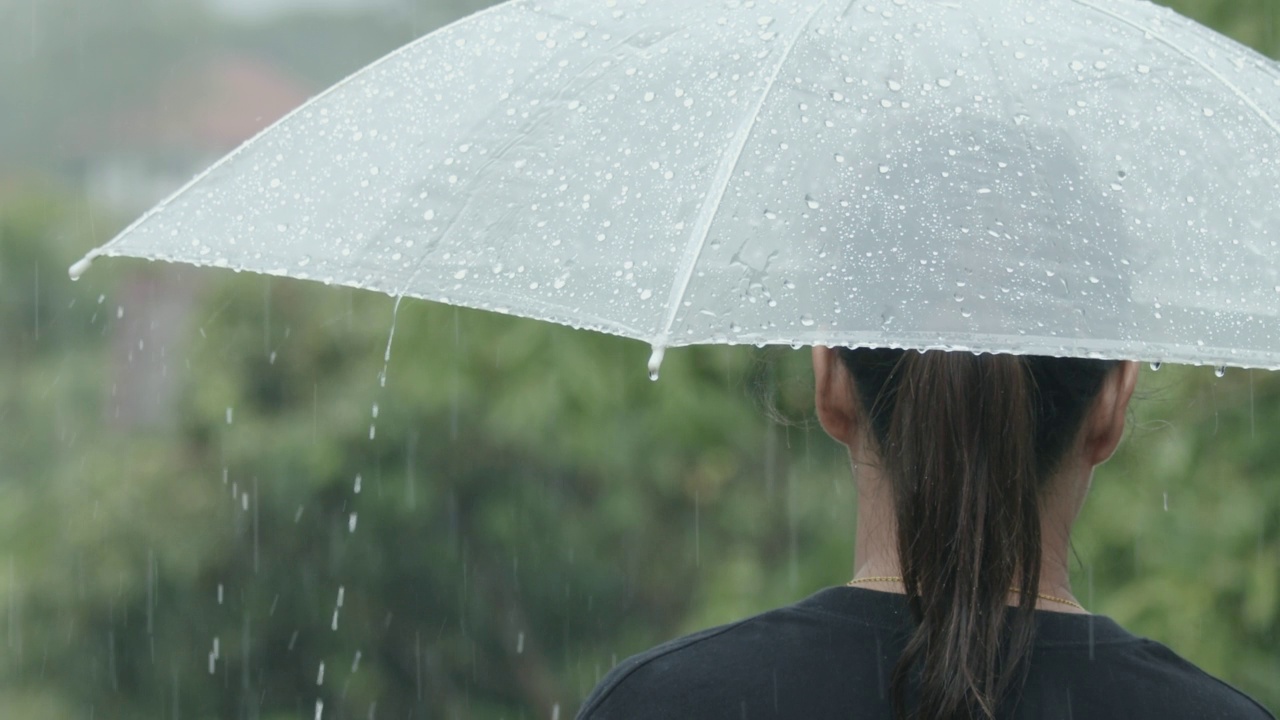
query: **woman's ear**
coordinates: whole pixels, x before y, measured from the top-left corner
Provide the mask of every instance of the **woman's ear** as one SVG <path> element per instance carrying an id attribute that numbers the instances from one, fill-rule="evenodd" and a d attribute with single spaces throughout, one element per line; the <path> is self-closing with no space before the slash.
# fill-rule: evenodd
<path id="1" fill-rule="evenodd" d="M 836 349 L 819 346 L 813 346 L 812 351 L 815 381 L 815 407 L 819 421 L 827 434 L 840 443 L 852 448 L 856 437 L 856 411 L 850 373 L 841 360 Z"/>
<path id="2" fill-rule="evenodd" d="M 1134 361 L 1124 361 L 1110 373 L 1104 381 L 1089 419 L 1089 425 L 1086 429 L 1084 450 L 1090 466 L 1097 466 L 1109 459 L 1116 449 L 1123 435 L 1128 405 L 1136 386 L 1139 364 Z"/>

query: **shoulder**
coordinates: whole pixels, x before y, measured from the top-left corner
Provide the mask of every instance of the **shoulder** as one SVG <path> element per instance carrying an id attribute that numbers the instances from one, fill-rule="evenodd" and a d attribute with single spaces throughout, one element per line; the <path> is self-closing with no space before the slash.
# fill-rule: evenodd
<path id="1" fill-rule="evenodd" d="M 686 718 L 705 720 L 776 715 L 784 709 L 787 717 L 825 717 L 842 711 L 834 709 L 878 703 L 883 672 L 896 631 L 823 610 L 823 602 L 840 597 L 820 594 L 809 600 L 670 641 L 626 660 L 613 669 L 586 700 L 578 720 L 628 720 Z"/>
<path id="2" fill-rule="evenodd" d="M 585 701 L 577 720 L 603 720 L 620 717 L 619 712 L 625 708 L 628 718 L 645 717 L 664 717 L 664 708 L 688 701 L 688 676 L 679 672 L 680 666 L 687 665 L 691 650 L 714 654 L 719 650 L 725 635 L 756 619 L 751 618 L 737 622 L 709 629 L 669 641 L 623 661 L 610 671 Z"/>
<path id="3" fill-rule="evenodd" d="M 1273 715 L 1249 696 L 1206 672 L 1161 643 L 1133 635 L 1130 641 L 1056 647 L 1032 656 L 1029 698 L 1031 709 L 1067 705 L 1089 717 L 1157 717 L 1169 720 L 1184 718 L 1234 720 L 1276 720 Z"/>
<path id="4" fill-rule="evenodd" d="M 1270 712 L 1250 696 L 1203 670 L 1161 643 L 1144 638 L 1141 644 L 1142 652 L 1154 663 L 1162 664 L 1172 676 L 1170 686 L 1189 690 L 1185 709 L 1191 711 L 1188 716 L 1211 718 L 1237 718 L 1263 720 L 1277 720 Z"/>

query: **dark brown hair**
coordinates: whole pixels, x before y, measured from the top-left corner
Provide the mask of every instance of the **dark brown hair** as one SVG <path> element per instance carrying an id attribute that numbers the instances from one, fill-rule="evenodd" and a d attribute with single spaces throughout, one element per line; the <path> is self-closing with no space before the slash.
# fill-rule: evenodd
<path id="1" fill-rule="evenodd" d="M 1066 358 L 874 349 L 843 349 L 840 353 L 868 419 L 884 475 L 890 483 L 897 524 L 897 547 L 905 590 L 916 627 L 892 676 L 891 688 L 896 718 L 945 719 L 994 718 L 1001 703 L 1014 699 L 1026 678 L 1026 659 L 1033 643 L 1035 592 L 1019 593 L 1017 607 L 1007 607 L 1009 588 L 1038 588 L 1041 560 L 1040 498 L 1052 474 L 1079 432 L 1084 416 L 1116 362 Z"/>

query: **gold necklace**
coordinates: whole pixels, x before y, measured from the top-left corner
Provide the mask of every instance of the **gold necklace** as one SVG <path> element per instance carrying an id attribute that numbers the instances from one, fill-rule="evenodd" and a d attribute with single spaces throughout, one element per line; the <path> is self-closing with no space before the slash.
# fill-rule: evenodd
<path id="1" fill-rule="evenodd" d="M 902 582 L 903 578 L 896 576 L 875 576 L 850 580 L 845 586 L 852 587 L 860 583 L 883 582 Z M 1082 611 L 1088 612 L 1081 604 L 1073 600 L 1045 594 L 1035 593 L 1038 598 L 1074 607 Z M 1023 592 L 1018 587 L 1010 588 L 1011 592 L 1019 593 Z"/>

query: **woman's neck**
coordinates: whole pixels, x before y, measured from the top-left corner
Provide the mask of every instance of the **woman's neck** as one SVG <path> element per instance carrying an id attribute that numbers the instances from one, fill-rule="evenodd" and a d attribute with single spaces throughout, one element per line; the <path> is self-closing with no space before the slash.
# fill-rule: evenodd
<path id="1" fill-rule="evenodd" d="M 902 575 L 897 552 L 896 522 L 891 498 L 886 491 L 887 487 L 872 467 L 855 464 L 858 499 L 856 535 L 853 578 L 898 577 Z M 1070 520 L 1074 519 L 1075 513 L 1051 512 L 1042 514 L 1042 557 L 1039 585 L 1035 592 L 1039 595 L 1073 600 L 1068 569 Z M 1066 605 L 1041 598 L 1037 605 L 1040 609 L 1068 612 L 1081 612 Z M 899 593 L 904 592 L 899 582 L 866 583 L 869 588 Z M 1017 594 L 1011 592 L 1011 599 L 1016 602 Z"/>

